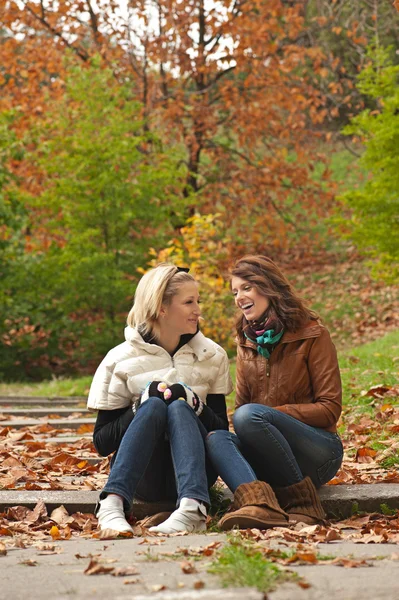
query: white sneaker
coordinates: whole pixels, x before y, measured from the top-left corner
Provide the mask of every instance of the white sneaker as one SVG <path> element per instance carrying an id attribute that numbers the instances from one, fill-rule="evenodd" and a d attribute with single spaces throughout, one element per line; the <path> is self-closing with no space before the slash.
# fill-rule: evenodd
<path id="1" fill-rule="evenodd" d="M 157 532 L 165 534 L 169 534 L 184 531 L 190 532 L 206 530 L 206 523 L 207 511 L 205 505 L 193 499 L 187 498 L 182 498 L 178 509 L 174 511 L 168 519 L 159 525 L 150 528 L 149 532 Z"/>
<path id="2" fill-rule="evenodd" d="M 129 532 L 133 533 L 133 529 L 126 520 L 123 505 L 123 500 L 119 495 L 111 494 L 101 500 L 100 499 L 99 508 L 96 515 L 98 519 L 98 525 L 101 530 L 109 529 L 120 532 Z"/>

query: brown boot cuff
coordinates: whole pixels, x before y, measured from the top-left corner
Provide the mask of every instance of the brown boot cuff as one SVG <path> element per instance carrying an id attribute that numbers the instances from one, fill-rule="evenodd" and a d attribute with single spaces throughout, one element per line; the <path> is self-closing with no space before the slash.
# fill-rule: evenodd
<path id="1" fill-rule="evenodd" d="M 316 489 L 310 477 L 307 477 L 300 482 L 296 484 L 282 488 L 276 488 L 275 493 L 283 509 L 289 514 L 293 513 L 310 517 L 318 521 L 324 521 L 326 516 Z"/>
<path id="2" fill-rule="evenodd" d="M 265 482 L 257 480 L 250 483 L 241 484 L 236 490 L 234 494 L 234 500 L 233 509 L 235 510 L 247 506 L 258 506 L 271 509 L 286 517 L 286 514 L 279 504 L 273 489 Z"/>

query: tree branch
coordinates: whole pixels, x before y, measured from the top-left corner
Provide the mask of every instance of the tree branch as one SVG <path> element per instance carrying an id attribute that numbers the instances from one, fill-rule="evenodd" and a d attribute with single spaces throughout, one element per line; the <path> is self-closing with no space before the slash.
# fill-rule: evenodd
<path id="1" fill-rule="evenodd" d="M 76 47 L 72 44 L 59 32 L 46 20 L 45 16 L 43 3 L 41 3 L 42 13 L 43 16 L 38 15 L 31 7 L 24 3 L 24 5 L 28 12 L 46 28 L 55 36 L 59 38 L 66 46 L 72 50 L 85 62 L 89 59 L 89 55 L 81 49 Z"/>

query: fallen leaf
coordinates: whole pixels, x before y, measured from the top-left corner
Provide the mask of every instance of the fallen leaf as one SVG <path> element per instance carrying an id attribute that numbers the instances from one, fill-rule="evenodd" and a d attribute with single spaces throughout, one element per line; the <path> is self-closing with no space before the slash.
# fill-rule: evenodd
<path id="1" fill-rule="evenodd" d="M 316 554 L 313 552 L 302 552 L 298 551 L 293 555 L 289 558 L 287 559 L 287 563 L 300 562 L 308 563 L 313 564 L 317 564 L 318 560 Z"/>
<path id="2" fill-rule="evenodd" d="M 132 533 L 127 531 L 125 532 L 119 532 L 115 530 L 109 529 L 104 529 L 93 534 L 93 538 L 99 539 L 102 540 L 108 540 L 120 538 L 130 538 L 134 537 Z"/>
<path id="3" fill-rule="evenodd" d="M 342 539 L 342 537 L 338 530 L 333 529 L 329 529 L 325 537 L 325 541 L 328 542 L 329 542 Z"/>
<path id="4" fill-rule="evenodd" d="M 156 585 L 152 585 L 148 586 L 149 591 L 156 592 L 163 591 L 167 589 L 167 588 L 165 585 L 161 584 L 154 584 Z"/>
<path id="5" fill-rule="evenodd" d="M 311 586 L 308 582 L 300 580 L 300 581 L 297 582 L 298 586 L 299 586 L 304 589 L 307 589 L 311 587 Z"/>
<path id="6" fill-rule="evenodd" d="M 95 575 L 106 574 L 110 573 L 114 571 L 114 567 L 107 567 L 103 564 L 97 561 L 98 560 L 91 559 L 89 564 L 87 568 L 85 569 L 84 574 L 89 575 Z"/>
<path id="7" fill-rule="evenodd" d="M 61 535 L 59 530 L 57 526 L 53 525 L 50 530 L 50 532 L 49 532 L 53 540 L 57 540 L 61 538 Z"/>
<path id="8" fill-rule="evenodd" d="M 345 558 L 341 558 L 337 557 L 337 558 L 333 560 L 331 564 L 333 564 L 338 566 L 342 566 L 345 568 L 356 568 L 364 566 L 368 567 L 372 565 L 366 562 L 366 560 L 357 560 Z"/>
<path id="9" fill-rule="evenodd" d="M 72 522 L 74 520 L 70 518 L 70 517 L 68 512 L 65 507 L 62 505 L 52 511 L 50 515 L 50 518 L 58 524 L 64 524 L 68 522 Z"/>
<path id="10" fill-rule="evenodd" d="M 377 451 L 370 448 L 364 447 L 363 448 L 359 448 L 356 453 L 356 462 L 361 463 L 373 462 L 374 457 L 377 455 Z"/>
<path id="11" fill-rule="evenodd" d="M 38 562 L 33 559 L 28 559 L 21 561 L 19 564 L 27 566 L 37 566 Z"/>
<path id="12" fill-rule="evenodd" d="M 205 587 L 205 583 L 201 580 L 196 580 L 193 584 L 193 588 L 196 589 L 201 589 Z"/>
<path id="13" fill-rule="evenodd" d="M 183 561 L 180 565 L 182 571 L 186 574 L 191 574 L 197 572 L 197 571 L 195 567 L 192 562 L 187 561 Z"/>
<path id="14" fill-rule="evenodd" d="M 113 572 L 112 571 L 112 576 L 120 577 L 135 575 L 139 574 L 139 572 L 135 566 L 129 566 L 131 567 L 127 567 L 115 568 Z"/>

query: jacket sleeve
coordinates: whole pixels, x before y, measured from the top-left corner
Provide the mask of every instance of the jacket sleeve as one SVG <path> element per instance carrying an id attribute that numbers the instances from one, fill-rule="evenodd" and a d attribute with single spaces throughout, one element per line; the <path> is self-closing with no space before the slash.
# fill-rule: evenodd
<path id="1" fill-rule="evenodd" d="M 337 424 L 342 408 L 342 388 L 336 350 L 327 330 L 323 329 L 321 335 L 315 339 L 311 347 L 308 358 L 308 368 L 313 391 L 313 398 L 304 399 L 304 403 L 282 405 L 275 408 L 311 426 L 322 428 L 327 428 Z"/>
<path id="2" fill-rule="evenodd" d="M 233 389 L 233 386 L 230 373 L 230 367 L 229 360 L 227 354 L 224 349 L 218 346 L 218 355 L 220 359 L 220 363 L 217 375 L 214 380 L 209 390 L 208 395 L 221 395 L 221 394 L 225 396 L 231 393 Z M 206 401 L 208 402 L 208 396 Z"/>
<path id="3" fill-rule="evenodd" d="M 93 435 L 93 442 L 96 449 L 101 456 L 107 456 L 117 450 L 125 433 L 134 417 L 131 407 L 112 410 L 99 410 L 98 412 Z"/>
<path id="4" fill-rule="evenodd" d="M 207 394 L 206 404 L 204 404 L 203 409 L 199 417 L 200 420 L 203 424 L 208 432 L 218 429 L 228 430 L 229 426 L 227 412 L 225 397 L 223 394 Z"/>
<path id="5" fill-rule="evenodd" d="M 127 377 L 126 372 L 120 365 L 117 365 L 112 375 L 109 386 L 108 391 L 108 403 L 111 407 L 113 405 L 119 408 L 126 406 L 131 404 L 132 400 L 132 394 L 128 387 Z"/>
<path id="6" fill-rule="evenodd" d="M 251 402 L 250 391 L 245 377 L 243 368 L 244 364 L 243 352 L 242 348 L 238 345 L 236 364 L 236 390 L 235 409 L 239 408 L 241 405 L 246 404 Z"/>

